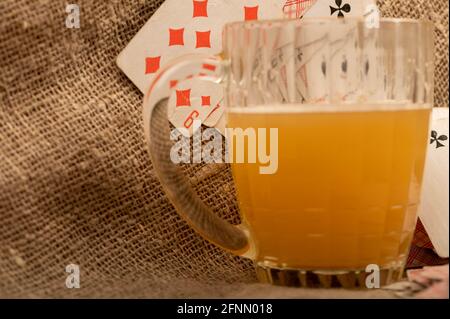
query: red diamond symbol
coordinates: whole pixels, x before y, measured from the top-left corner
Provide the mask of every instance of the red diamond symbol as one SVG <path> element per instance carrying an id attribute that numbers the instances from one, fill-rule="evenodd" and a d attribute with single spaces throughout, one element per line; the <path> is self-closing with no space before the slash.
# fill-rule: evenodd
<path id="1" fill-rule="evenodd" d="M 161 56 L 156 56 L 158 57 L 147 57 L 146 60 L 146 69 L 145 74 L 149 74 L 154 73 L 158 71 L 160 67 L 160 64 Z"/>
<path id="2" fill-rule="evenodd" d="M 178 84 L 178 80 L 171 80 L 169 85 L 171 89 L 172 88 L 173 88 Z"/>
<path id="3" fill-rule="evenodd" d="M 212 31 L 206 31 L 204 32 L 200 31 L 196 31 L 196 48 L 200 48 L 204 47 L 211 48 L 210 38 L 211 32 Z"/>
<path id="4" fill-rule="evenodd" d="M 202 106 L 210 106 L 211 104 L 211 97 L 209 96 L 203 96 L 201 97 L 202 101 Z"/>
<path id="5" fill-rule="evenodd" d="M 193 0 L 193 17 L 208 17 L 207 8 L 208 0 L 203 1 L 199 1 Z"/>
<path id="6" fill-rule="evenodd" d="M 202 68 L 206 70 L 213 71 L 217 70 L 216 69 L 216 66 L 211 64 L 203 64 Z"/>
<path id="7" fill-rule="evenodd" d="M 184 28 L 178 29 L 173 29 L 169 28 L 169 46 L 182 45 L 184 45 Z"/>
<path id="8" fill-rule="evenodd" d="M 258 12 L 259 6 L 251 7 L 244 6 L 245 14 L 245 20 L 248 21 L 253 20 L 257 20 L 258 18 Z"/>
<path id="9" fill-rule="evenodd" d="M 176 90 L 176 105 L 177 107 L 186 106 L 191 106 L 190 98 L 191 90 L 192 89 L 186 89 L 188 90 Z"/>

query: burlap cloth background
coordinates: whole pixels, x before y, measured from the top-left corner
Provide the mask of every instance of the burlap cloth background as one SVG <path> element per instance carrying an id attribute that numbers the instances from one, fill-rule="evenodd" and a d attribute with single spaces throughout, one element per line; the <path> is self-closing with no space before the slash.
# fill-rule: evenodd
<path id="1" fill-rule="evenodd" d="M 180 219 L 166 198 L 154 173 L 145 148 L 141 118 L 142 96 L 115 64 L 115 58 L 163 1 L 74 1 L 81 6 L 81 29 L 65 29 L 65 1 L 36 0 L 32 1 L 1 0 L 0 8 L 0 297 L 334 297 L 357 297 L 390 296 L 383 292 L 306 291 L 301 289 L 286 289 L 257 284 L 250 262 L 223 252 L 200 238 Z M 379 2 L 384 16 L 428 18 L 436 23 L 437 45 L 437 70 L 436 105 L 448 107 L 448 0 L 392 0 Z M 215 168 L 189 167 L 188 172 L 198 192 L 217 212 L 233 222 L 238 222 L 238 215 L 228 166 Z M 65 266 L 71 263 L 79 265 L 81 272 L 81 289 L 67 289 Z"/>

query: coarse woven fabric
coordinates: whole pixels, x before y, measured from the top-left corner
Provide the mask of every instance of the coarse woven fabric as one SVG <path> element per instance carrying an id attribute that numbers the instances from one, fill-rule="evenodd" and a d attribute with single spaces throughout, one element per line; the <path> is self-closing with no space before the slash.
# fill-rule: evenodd
<path id="1" fill-rule="evenodd" d="M 142 96 L 115 64 L 115 58 L 163 1 L 102 1 L 76 0 L 81 9 L 81 29 L 68 29 L 64 26 L 66 1 L 32 0 L 2 0 L 0 7 L 0 297 L 65 297 L 287 297 L 384 297 L 384 292 L 362 292 L 294 290 L 257 284 L 251 262 L 224 252 L 203 240 L 180 219 L 167 199 L 154 173 L 145 147 L 141 117 Z M 437 47 L 437 66 L 436 105 L 448 107 L 448 1 L 392 0 L 379 2 L 384 16 L 427 17 L 436 23 Z M 197 192 L 216 213 L 234 223 L 240 222 L 229 166 L 209 166 L 197 165 L 184 168 Z M 65 284 L 68 264 L 78 264 L 81 272 L 81 289 L 67 289 Z"/>

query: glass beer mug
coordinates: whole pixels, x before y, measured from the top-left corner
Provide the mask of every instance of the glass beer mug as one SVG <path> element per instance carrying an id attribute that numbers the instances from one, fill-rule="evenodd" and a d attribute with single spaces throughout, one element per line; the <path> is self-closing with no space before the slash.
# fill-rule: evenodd
<path id="1" fill-rule="evenodd" d="M 425 21 L 400 19 L 380 19 L 374 22 L 363 18 L 327 19 L 311 19 L 237 22 L 226 25 L 223 31 L 223 52 L 216 58 L 199 55 L 188 55 L 174 60 L 158 73 L 144 99 L 144 128 L 153 165 L 168 197 L 180 215 L 201 235 L 213 243 L 233 253 L 253 260 L 259 280 L 279 285 L 313 287 L 365 287 L 367 275 L 377 272 L 382 286 L 401 278 L 415 227 L 429 130 L 429 120 L 433 99 L 434 56 L 433 25 Z M 277 167 L 268 174 L 262 174 L 258 163 L 239 163 L 230 161 L 239 203 L 242 225 L 234 226 L 216 216 L 198 197 L 169 155 L 171 144 L 167 113 L 167 101 L 171 92 L 170 81 L 183 75 L 203 72 L 211 71 L 198 79 L 221 84 L 224 89 L 227 128 L 277 129 Z M 250 155 L 244 147 L 245 159 Z"/>

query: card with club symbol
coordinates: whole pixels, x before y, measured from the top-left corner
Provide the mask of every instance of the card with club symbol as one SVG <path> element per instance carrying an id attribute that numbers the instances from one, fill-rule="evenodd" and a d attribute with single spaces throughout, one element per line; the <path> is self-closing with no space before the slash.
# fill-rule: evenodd
<path id="1" fill-rule="evenodd" d="M 204 53 L 214 55 L 220 53 L 222 49 L 222 28 L 227 22 L 250 20 L 313 17 L 330 17 L 340 18 L 350 16 L 364 16 L 375 2 L 371 0 L 182 0 L 166 0 L 120 54 L 117 59 L 117 64 L 122 70 L 139 89 L 143 94 L 148 89 L 158 70 L 165 65 L 172 59 L 188 53 Z M 206 85 L 194 80 L 184 81 L 175 78 L 173 94 L 169 101 L 169 120 L 176 127 L 184 127 L 188 116 L 194 112 L 198 114 L 198 119 L 205 125 L 223 130 L 224 124 L 223 114 L 224 108 L 222 104 L 223 91 L 220 85 Z M 188 134 L 193 134 L 191 129 Z"/>
<path id="2" fill-rule="evenodd" d="M 422 189 L 422 197 L 421 204 L 419 208 L 419 216 L 429 236 L 435 250 L 440 257 L 445 258 L 449 258 L 449 153 L 449 143 L 448 139 L 449 133 L 449 108 L 434 108 L 432 114 L 431 128 Z"/>

